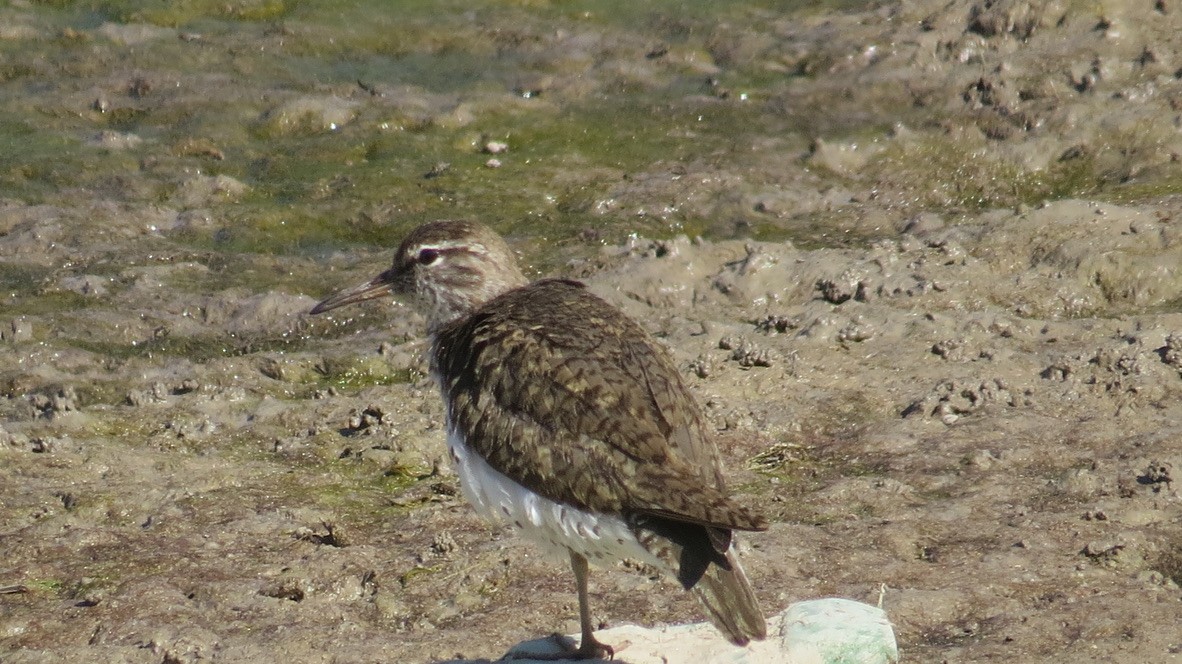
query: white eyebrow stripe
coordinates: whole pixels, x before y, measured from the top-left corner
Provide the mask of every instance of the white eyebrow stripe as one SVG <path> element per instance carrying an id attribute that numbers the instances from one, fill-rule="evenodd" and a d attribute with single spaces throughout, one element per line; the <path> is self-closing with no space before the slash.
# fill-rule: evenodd
<path id="1" fill-rule="evenodd" d="M 457 249 L 470 250 L 480 254 L 488 254 L 486 246 L 480 243 L 476 243 L 452 240 L 442 242 L 418 245 L 417 247 L 412 247 L 408 255 L 415 255 L 424 250 L 429 249 L 444 252 Z"/>

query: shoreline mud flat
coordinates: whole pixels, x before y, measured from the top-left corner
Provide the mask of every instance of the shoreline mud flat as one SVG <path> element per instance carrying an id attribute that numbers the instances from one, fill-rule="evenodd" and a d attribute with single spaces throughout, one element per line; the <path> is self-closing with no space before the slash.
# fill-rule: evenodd
<path id="1" fill-rule="evenodd" d="M 498 657 L 516 642 L 577 628 L 568 575 L 466 507 L 445 460 L 439 401 L 424 373 L 422 323 L 408 308 L 375 304 L 326 321 L 305 316 L 316 299 L 383 266 L 403 230 L 423 218 L 488 217 L 543 275 L 581 278 L 668 344 L 716 428 L 735 490 L 767 513 L 774 528 L 747 539 L 746 567 L 769 614 L 800 600 L 837 596 L 876 604 L 881 592 L 905 661 L 1167 661 L 1182 654 L 1182 497 L 1182 241 L 1182 7 L 1167 2 L 1079 7 L 1064 3 L 906 3 L 784 14 L 755 6 L 711 22 L 708 10 L 644 14 L 634 27 L 600 17 L 483 5 L 440 30 L 393 47 L 362 29 L 331 24 L 315 3 L 281 16 L 160 17 L 134 5 L 115 17 L 17 3 L 0 10 L 5 145 L 12 146 L 0 172 L 0 587 L 0 658 L 6 662 L 429 661 Z M 701 619 L 692 598 L 641 568 L 594 572 L 596 616 L 608 626 L 676 624 Z M 435 85 L 370 75 L 486 56 L 492 74 Z M 330 49 L 330 36 L 359 56 Z"/>

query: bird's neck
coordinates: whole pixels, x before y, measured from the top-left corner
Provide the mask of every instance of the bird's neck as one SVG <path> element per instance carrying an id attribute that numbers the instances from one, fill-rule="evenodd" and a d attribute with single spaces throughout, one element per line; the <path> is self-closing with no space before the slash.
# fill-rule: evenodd
<path id="1" fill-rule="evenodd" d="M 524 286 L 529 282 L 515 266 L 510 269 L 504 269 L 495 274 L 476 275 L 461 287 L 444 287 L 432 289 L 425 294 L 429 333 L 433 338 L 440 330 L 457 321 L 468 317 L 492 300 L 507 292 Z"/>

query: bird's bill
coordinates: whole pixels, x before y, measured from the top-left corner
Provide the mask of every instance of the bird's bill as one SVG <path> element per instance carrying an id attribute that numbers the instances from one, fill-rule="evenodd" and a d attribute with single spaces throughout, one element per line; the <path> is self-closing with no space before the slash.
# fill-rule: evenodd
<path id="1" fill-rule="evenodd" d="M 347 305 L 373 299 L 395 293 L 395 276 L 392 270 L 387 270 L 370 281 L 358 285 L 335 293 L 318 304 L 309 312 L 314 315 Z"/>

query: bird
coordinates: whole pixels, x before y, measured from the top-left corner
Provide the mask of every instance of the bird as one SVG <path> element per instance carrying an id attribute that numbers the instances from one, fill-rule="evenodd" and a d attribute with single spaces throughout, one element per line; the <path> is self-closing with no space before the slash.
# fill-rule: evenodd
<path id="1" fill-rule="evenodd" d="M 567 645 L 554 659 L 612 658 L 615 649 L 595 639 L 588 592 L 589 560 L 604 566 L 626 558 L 653 565 L 698 597 L 710 622 L 733 644 L 741 646 L 766 637 L 766 622 L 737 553 L 735 531 L 766 531 L 767 519 L 730 497 L 724 482 L 719 453 L 703 414 L 668 353 L 639 324 L 577 281 L 555 277 L 528 282 L 507 242 L 488 226 L 470 221 L 445 220 L 426 223 L 410 231 L 397 250 L 391 267 L 372 279 L 329 296 L 311 310 L 312 315 L 383 296 L 406 298 L 427 317 L 430 372 L 444 401 L 448 450 L 465 497 L 483 517 L 506 524 L 553 556 L 568 558 L 575 578 L 581 630 L 580 646 Z"/>

